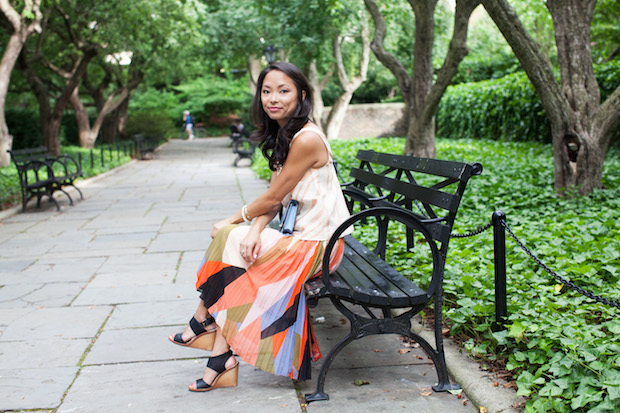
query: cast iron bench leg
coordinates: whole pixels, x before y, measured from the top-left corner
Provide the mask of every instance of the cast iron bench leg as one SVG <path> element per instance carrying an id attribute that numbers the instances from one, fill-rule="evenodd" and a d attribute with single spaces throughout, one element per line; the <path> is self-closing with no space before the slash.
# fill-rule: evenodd
<path id="1" fill-rule="evenodd" d="M 315 393 L 304 394 L 307 403 L 315 401 L 320 401 L 329 400 L 328 394 L 324 393 L 324 385 L 327 372 L 332 362 L 336 356 L 342 349 L 356 338 L 354 333 L 352 330 L 350 333 L 334 346 L 326 357 L 322 365 L 317 381 L 317 385 Z"/>

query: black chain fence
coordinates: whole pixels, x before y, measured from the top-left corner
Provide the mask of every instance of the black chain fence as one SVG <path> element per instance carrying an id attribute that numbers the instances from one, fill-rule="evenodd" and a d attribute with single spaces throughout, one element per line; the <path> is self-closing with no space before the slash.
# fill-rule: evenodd
<path id="1" fill-rule="evenodd" d="M 525 245 L 514 233 L 508 225 L 504 217 L 506 216 L 502 212 L 496 222 L 498 222 L 504 230 L 508 232 L 513 239 L 530 258 L 549 274 L 553 276 L 557 281 L 565 285 L 569 288 L 583 295 L 600 303 L 613 307 L 620 308 L 620 303 L 597 295 L 578 286 L 573 282 L 562 277 L 552 270 L 546 265 L 529 249 Z M 451 233 L 451 237 L 456 238 L 462 238 L 471 237 L 482 233 L 493 226 L 493 222 L 492 222 L 472 231 L 464 234 Z M 497 249 L 497 245 L 493 246 Z"/>
<path id="2" fill-rule="evenodd" d="M 491 228 L 492 224 L 493 223 L 489 223 L 485 225 L 480 227 L 479 228 L 467 233 L 462 234 L 452 233 L 451 232 L 451 237 L 454 238 L 465 238 L 470 237 L 481 234 L 490 228 Z"/>
<path id="3" fill-rule="evenodd" d="M 505 221 L 501 221 L 502 225 L 515 241 L 529 257 L 533 259 L 536 263 L 559 282 L 566 285 L 571 289 L 600 303 L 618 308 L 620 308 L 620 303 L 594 294 L 578 286 L 569 280 L 566 279 L 556 273 L 547 266 L 530 250 L 526 247 L 522 241 L 517 238 L 517 237 Z"/>

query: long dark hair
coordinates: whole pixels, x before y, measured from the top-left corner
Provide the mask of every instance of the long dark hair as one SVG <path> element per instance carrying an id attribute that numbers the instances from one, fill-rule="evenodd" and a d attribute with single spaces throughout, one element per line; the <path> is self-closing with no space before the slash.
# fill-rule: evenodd
<path id="1" fill-rule="evenodd" d="M 290 142 L 293 136 L 309 121 L 313 108 L 311 91 L 308 80 L 304 75 L 295 65 L 285 62 L 270 63 L 259 75 L 256 93 L 252 102 L 251 111 L 252 119 L 257 128 L 250 138 L 257 142 L 263 154 L 268 159 L 270 170 L 275 171 L 277 167 L 283 165 L 288 155 Z M 261 94 L 265 77 L 271 70 L 278 70 L 289 76 L 293 81 L 297 90 L 297 108 L 287 123 L 281 128 L 277 122 L 269 117 L 262 107 Z M 302 96 L 305 91 L 305 98 Z"/>

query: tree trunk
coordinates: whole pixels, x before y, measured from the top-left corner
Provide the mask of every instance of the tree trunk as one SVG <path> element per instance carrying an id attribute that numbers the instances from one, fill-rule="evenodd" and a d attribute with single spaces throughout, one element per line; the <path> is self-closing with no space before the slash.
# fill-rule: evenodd
<path id="1" fill-rule="evenodd" d="M 8 90 L 11 74 L 21 50 L 23 46 L 23 42 L 21 41 L 21 37 L 18 33 L 14 33 L 11 37 L 5 49 L 0 65 L 0 167 L 8 166 L 10 162 L 10 155 L 6 152 L 12 148 L 13 137 L 9 133 L 8 127 L 6 123 L 5 113 L 6 97 Z"/>
<path id="2" fill-rule="evenodd" d="M 308 74 L 308 80 L 310 84 L 312 93 L 313 111 L 312 115 L 315 123 L 325 130 L 325 125 L 323 121 L 324 108 L 325 108 L 323 99 L 321 94 L 322 90 L 318 75 L 315 59 L 308 66 L 307 72 Z"/>
<path id="3" fill-rule="evenodd" d="M 539 96 L 551 125 L 554 159 L 554 184 L 556 192 L 562 194 L 568 188 L 577 188 L 581 194 L 588 194 L 595 188 L 601 187 L 604 158 L 612 135 L 620 126 L 620 87 L 601 105 L 599 88 L 594 76 L 590 44 L 590 28 L 596 0 L 547 0 L 547 6 L 553 19 L 562 86 L 556 81 L 550 62 L 527 32 L 510 4 L 505 0 L 482 0 L 485 8 L 504 36 L 522 65 Z"/>
<path id="4" fill-rule="evenodd" d="M 249 75 L 248 80 L 248 86 L 252 95 L 256 94 L 256 89 L 257 85 L 258 77 L 261 71 L 261 65 L 260 58 L 258 58 L 253 54 L 248 54 L 247 59 L 247 66 Z"/>
<path id="5" fill-rule="evenodd" d="M 474 10 L 481 0 L 456 0 L 454 28 L 450 45 L 442 67 L 437 74 L 435 82 L 433 82 L 433 62 L 434 15 L 437 0 L 408 0 L 415 14 L 415 35 L 413 76 L 409 76 L 403 64 L 385 50 L 383 44 L 387 28 L 385 21 L 374 0 L 365 0 L 365 4 L 375 23 L 375 34 L 371 47 L 379 61 L 391 71 L 398 81 L 405 104 L 405 121 L 407 125 L 407 137 L 404 153 L 424 157 L 434 157 L 436 152 L 435 143 L 435 126 L 434 117 L 441 98 L 467 52 L 466 43 L 469 18 Z"/>
<path id="6" fill-rule="evenodd" d="M 127 114 L 129 103 L 129 95 L 119 106 L 115 111 L 116 127 L 117 133 L 124 139 L 128 138 L 126 129 L 127 121 Z"/>
<path id="7" fill-rule="evenodd" d="M 80 147 L 93 148 L 105 119 L 111 113 L 125 101 L 129 95 L 128 85 L 110 95 L 99 112 L 96 119 L 91 127 L 86 109 L 82 103 L 78 93 L 77 87 L 71 96 L 71 103 L 74 109 L 77 122 L 80 139 Z M 109 144 L 114 142 L 105 142 Z"/>
<path id="8" fill-rule="evenodd" d="M 409 0 L 415 14 L 415 38 L 411 98 L 411 102 L 408 132 L 406 137 L 405 154 L 432 158 L 436 155 L 434 122 L 432 118 L 427 120 L 421 119 L 422 112 L 433 83 L 433 67 L 432 63 L 434 35 L 434 16 L 437 0 Z"/>
<path id="9" fill-rule="evenodd" d="M 78 93 L 78 88 L 75 88 L 71 95 L 70 102 L 74 110 L 74 112 L 78 129 L 79 141 L 79 146 L 83 148 L 93 148 L 94 146 L 95 138 L 90 127 L 90 123 L 87 110 L 80 100 Z"/>
<path id="10" fill-rule="evenodd" d="M 370 59 L 370 45 L 368 28 L 365 23 L 362 23 L 361 32 L 362 50 L 359 68 L 359 73 L 351 81 L 347 74 L 343 60 L 341 45 L 341 39 L 339 35 L 334 37 L 333 44 L 333 50 L 339 82 L 343 90 L 333 105 L 325 126 L 327 139 L 334 139 L 338 138 L 347 109 L 355 91 L 367 78 L 368 67 Z"/>
<path id="11" fill-rule="evenodd" d="M 41 30 L 40 23 L 42 16 L 40 12 L 40 0 L 35 0 L 30 2 L 26 2 L 24 9 L 21 15 L 17 13 L 9 1 L 5 0 L 0 0 L 0 9 L 14 30 L 9 39 L 0 62 L 0 167 L 8 166 L 10 162 L 10 157 L 6 150 L 12 149 L 13 137 L 9 132 L 6 122 L 5 113 L 6 98 L 10 81 L 11 75 L 24 44 L 27 38 L 32 32 Z M 24 16 L 28 16 L 32 20 L 30 24 L 26 25 Z"/>
<path id="12" fill-rule="evenodd" d="M 325 132 L 328 139 L 337 139 L 345 117 L 347 109 L 353 95 L 353 93 L 345 91 L 338 96 L 332 107 L 326 122 Z"/>
<path id="13" fill-rule="evenodd" d="M 114 144 L 116 140 L 117 130 L 117 111 L 115 110 L 108 116 L 104 120 L 101 127 L 99 134 L 102 142 L 106 144 Z"/>

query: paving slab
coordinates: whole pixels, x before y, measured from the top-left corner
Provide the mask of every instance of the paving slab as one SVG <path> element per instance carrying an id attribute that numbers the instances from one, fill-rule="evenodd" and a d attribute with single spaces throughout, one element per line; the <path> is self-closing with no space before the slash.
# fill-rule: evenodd
<path id="1" fill-rule="evenodd" d="M 99 273 L 95 276 L 89 284 L 89 288 L 113 288 L 123 286 L 132 286 L 162 284 L 173 284 L 176 272 L 174 269 L 170 271 L 163 269 L 160 270 L 146 270 L 125 272 L 121 271 L 117 272 Z"/>
<path id="2" fill-rule="evenodd" d="M 80 258 L 70 258 L 60 259 L 56 258 L 52 260 L 48 257 L 38 261 L 20 273 L 22 282 L 33 284 L 38 284 L 58 282 L 80 282 L 84 283 L 88 282 L 105 261 L 105 259 L 100 257 Z"/>
<path id="3" fill-rule="evenodd" d="M 133 286 L 122 286 L 111 288 L 86 287 L 71 305 L 78 306 L 109 305 L 132 303 L 166 301 L 170 301 L 176 298 L 191 297 L 195 297 L 196 293 L 195 286 L 172 284 L 174 285 L 155 285 Z"/>
<path id="4" fill-rule="evenodd" d="M 38 340 L 56 338 L 91 338 L 95 336 L 111 312 L 112 308 L 108 306 L 92 306 L 90 307 L 71 307 L 39 308 L 14 321 L 9 325 L 0 339 L 0 341 L 19 341 Z"/>
<path id="5" fill-rule="evenodd" d="M 180 253 L 176 252 L 166 252 L 162 253 L 152 253 L 146 254 L 142 253 L 133 255 L 125 255 L 109 256 L 98 272 L 101 273 L 110 273 L 123 271 L 126 272 L 140 271 L 159 270 L 163 270 L 167 272 L 174 272 L 180 259 Z"/>
<path id="6" fill-rule="evenodd" d="M 83 287 L 80 283 L 48 283 L 43 285 L 31 284 L 32 290 L 26 294 L 20 295 L 20 299 L 32 306 L 39 307 L 47 306 L 52 307 L 62 307 L 70 305 L 81 292 Z"/>
<path id="7" fill-rule="evenodd" d="M 74 379 L 78 370 L 78 366 L 73 367 L 54 367 L 35 369 L 0 369 L 0 407 L 3 411 L 49 409 L 54 409 L 60 405 L 64 394 L 70 386 Z"/>
<path id="8" fill-rule="evenodd" d="M 186 299 L 178 299 L 171 301 L 159 301 L 156 303 L 149 302 L 145 303 L 123 304 L 115 306 L 114 310 L 105 327 L 106 330 L 163 326 L 169 326 L 165 337 L 178 332 L 182 332 L 193 314 L 192 310 L 196 308 L 199 302 L 197 296 Z"/>
<path id="9" fill-rule="evenodd" d="M 88 353 L 82 364 L 87 365 L 108 364 L 134 362 L 161 361 L 176 359 L 199 358 L 206 358 L 211 354 L 204 350 L 175 345 L 169 341 L 168 336 L 183 329 L 167 327 L 152 327 L 117 329 L 104 329 Z"/>
<path id="10" fill-rule="evenodd" d="M 31 369 L 36 368 L 40 369 L 52 367 L 76 367 L 76 361 L 80 359 L 91 343 L 91 339 L 58 338 L 36 339 L 37 338 L 24 341 L 9 341 L 11 342 L 0 341 L 0 364 L 5 369 Z"/>
<path id="11" fill-rule="evenodd" d="M 147 253 L 185 251 L 200 250 L 204 250 L 210 242 L 210 232 L 204 231 L 186 231 L 178 232 L 160 233 L 150 244 L 147 249 Z"/>

